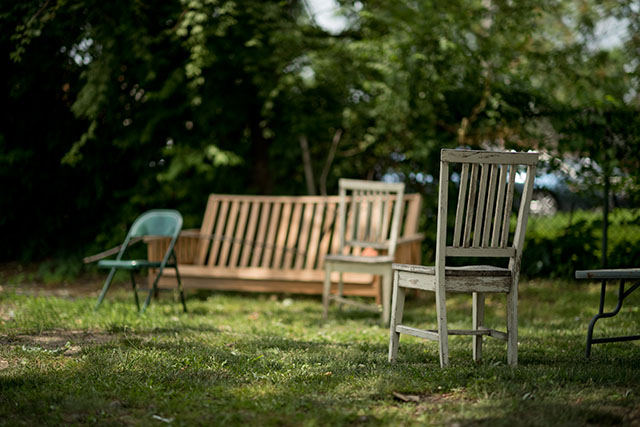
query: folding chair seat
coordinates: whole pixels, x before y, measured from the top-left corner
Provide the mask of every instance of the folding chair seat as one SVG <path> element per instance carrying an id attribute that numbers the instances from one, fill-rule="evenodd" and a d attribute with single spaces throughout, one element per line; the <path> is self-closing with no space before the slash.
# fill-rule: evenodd
<path id="1" fill-rule="evenodd" d="M 115 260 L 102 260 L 98 261 L 98 267 L 111 269 L 104 284 L 95 307 L 97 309 L 103 300 L 117 270 L 129 270 L 136 305 L 139 312 L 144 312 L 148 306 L 152 296 L 157 290 L 157 284 L 165 268 L 172 268 L 176 270 L 177 286 L 184 312 L 187 311 L 183 290 L 177 264 L 177 259 L 174 251 L 174 247 L 181 230 L 183 220 L 181 214 L 174 210 L 150 210 L 139 216 L 133 223 Z M 134 260 L 122 259 L 128 247 L 143 238 L 152 237 L 170 237 L 170 243 L 161 261 Z M 150 288 L 142 309 L 140 309 L 137 285 L 135 279 L 135 273 L 145 268 L 158 270 L 153 284 Z"/>
<path id="2" fill-rule="evenodd" d="M 389 361 L 395 361 L 401 333 L 438 341 L 441 367 L 448 365 L 448 335 L 473 335 L 473 360 L 480 360 L 482 352 L 482 338 L 486 336 L 507 341 L 507 360 L 510 365 L 517 365 L 517 314 L 518 284 L 524 238 L 538 157 L 537 153 L 498 152 L 444 149 L 441 153 L 437 226 L 436 261 L 433 267 L 398 264 L 393 265 L 394 272 L 390 330 Z M 402 323 L 406 289 L 435 292 L 437 330 L 418 329 Z M 472 329 L 451 330 L 447 328 L 446 292 L 472 293 Z M 503 332 L 485 327 L 484 321 L 485 293 L 506 293 L 507 311 L 507 331 Z M 447 265 L 447 257 L 494 257 L 508 259 L 508 268 L 480 265 L 453 267 Z M 524 181 L 515 230 L 511 239 L 511 219 L 515 193 L 516 175 Z M 457 205 L 453 230 L 447 230 L 448 217 L 449 191 L 458 186 Z"/>

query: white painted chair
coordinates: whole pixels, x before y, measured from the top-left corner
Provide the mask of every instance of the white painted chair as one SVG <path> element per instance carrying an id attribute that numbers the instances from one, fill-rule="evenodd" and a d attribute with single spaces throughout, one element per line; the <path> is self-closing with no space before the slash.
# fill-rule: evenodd
<path id="1" fill-rule="evenodd" d="M 397 356 L 400 334 L 407 334 L 439 342 L 440 365 L 444 368 L 448 363 L 448 335 L 473 335 L 473 360 L 481 359 L 483 335 L 507 341 L 507 360 L 510 365 L 517 366 L 517 315 L 518 283 L 523 244 L 538 157 L 537 153 L 498 152 L 443 149 L 441 154 L 437 227 L 436 267 L 430 267 L 400 264 L 393 264 L 394 275 L 389 353 L 389 361 L 393 362 Z M 422 330 L 402 324 L 406 288 L 435 292 L 436 300 L 437 330 Z M 473 293 L 472 329 L 452 330 L 447 328 L 446 292 Z M 506 293 L 507 311 L 507 333 L 484 327 L 484 307 L 485 293 Z M 500 257 L 509 259 L 508 268 L 485 266 L 446 267 L 446 257 Z M 451 173 L 459 178 L 459 188 L 455 221 L 452 234 L 447 234 L 448 200 Z M 516 175 L 525 179 L 514 234 L 510 232 Z"/>
<path id="2" fill-rule="evenodd" d="M 366 273 L 382 276 L 382 322 L 389 323 L 392 274 L 391 267 L 394 259 L 399 232 L 403 203 L 404 183 L 388 183 L 348 179 L 339 179 L 339 253 L 325 256 L 325 276 L 323 290 L 323 318 L 327 318 L 330 301 L 357 306 L 362 309 L 379 312 L 380 306 L 361 303 L 343 297 L 343 273 Z M 338 272 L 337 294 L 331 294 L 331 286 L 332 272 Z"/>

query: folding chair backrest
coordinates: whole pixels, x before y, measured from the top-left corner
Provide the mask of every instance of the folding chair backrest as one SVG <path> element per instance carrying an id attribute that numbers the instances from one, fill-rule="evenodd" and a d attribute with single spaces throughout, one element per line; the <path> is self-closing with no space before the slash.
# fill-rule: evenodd
<path id="1" fill-rule="evenodd" d="M 389 183 L 348 179 L 340 179 L 339 184 L 340 203 L 339 207 L 340 217 L 339 227 L 340 243 L 340 253 L 344 253 L 346 245 L 354 249 L 354 254 L 359 254 L 361 249 L 368 248 L 388 250 L 388 255 L 394 256 L 398 236 L 403 205 L 404 183 Z"/>
<path id="2" fill-rule="evenodd" d="M 481 257 L 507 257 L 515 259 L 517 254 L 521 254 L 538 158 L 538 153 L 496 152 L 468 150 L 453 150 L 443 149 L 441 153 L 437 250 L 446 252 L 446 256 Z M 459 183 L 455 221 L 450 242 L 447 239 L 447 218 L 449 179 L 451 172 L 458 173 Z M 510 233 L 512 212 L 515 195 L 516 177 L 525 179 L 514 233 Z"/>
<path id="3" fill-rule="evenodd" d="M 132 238 L 148 236 L 156 236 L 171 237 L 170 243 L 163 259 L 165 263 L 176 242 L 181 230 L 183 221 L 181 214 L 175 210 L 162 210 L 158 209 L 148 211 L 139 216 L 133 223 L 117 256 L 117 260 L 121 259 L 129 244 Z"/>
<path id="4" fill-rule="evenodd" d="M 181 215 L 178 211 L 172 210 L 151 210 L 146 212 L 137 218 L 132 225 L 129 233 L 131 237 L 152 236 L 161 236 L 170 237 L 177 236 L 180 232 L 183 220 Z"/>

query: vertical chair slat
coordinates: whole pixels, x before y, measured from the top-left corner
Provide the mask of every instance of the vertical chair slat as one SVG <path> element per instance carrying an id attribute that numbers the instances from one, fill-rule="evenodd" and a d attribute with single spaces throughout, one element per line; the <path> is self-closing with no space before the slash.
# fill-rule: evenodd
<path id="1" fill-rule="evenodd" d="M 292 269 L 294 257 L 297 250 L 298 235 L 303 207 L 302 203 L 298 202 L 299 203 L 295 203 L 293 210 L 292 218 L 286 245 L 287 250 L 284 256 L 283 269 Z"/>
<path id="2" fill-rule="evenodd" d="M 371 214 L 370 237 L 371 241 L 376 242 L 381 242 L 384 238 L 382 234 L 382 195 L 378 192 L 373 193 L 373 200 L 371 206 Z"/>
<path id="3" fill-rule="evenodd" d="M 329 246 L 331 239 L 332 232 L 331 227 L 335 221 L 336 208 L 336 204 L 328 201 L 327 205 L 324 224 L 322 226 L 322 230 L 323 230 L 320 243 L 318 256 L 318 260 L 317 264 L 319 269 L 324 268 L 324 258 L 327 254 L 329 250 Z M 335 251 L 337 253 L 337 246 Z"/>
<path id="4" fill-rule="evenodd" d="M 303 217 L 302 226 L 297 247 L 297 253 L 295 259 L 295 264 L 294 269 L 298 270 L 302 269 L 304 261 L 306 257 L 307 245 L 309 239 L 309 235 L 314 214 L 314 209 L 315 205 L 311 203 L 306 203 L 304 206 L 304 212 Z"/>
<path id="5" fill-rule="evenodd" d="M 287 201 L 283 202 L 282 213 L 278 228 L 277 239 L 275 245 L 275 249 L 273 261 L 273 268 L 279 269 L 283 261 L 282 260 L 285 249 L 286 240 L 289 229 L 289 224 L 292 208 L 291 202 Z"/>
<path id="6" fill-rule="evenodd" d="M 258 231 L 252 246 L 251 266 L 256 268 L 259 264 L 263 253 L 266 231 L 269 219 L 269 214 L 271 207 L 271 202 L 265 201 L 261 204 L 260 217 Z"/>
<path id="7" fill-rule="evenodd" d="M 462 167 L 458 197 L 458 201 L 457 205 L 455 223 L 454 228 L 453 247 L 461 247 L 461 237 L 464 214 L 464 207 L 469 177 L 469 170 L 470 166 L 468 163 L 464 163 Z"/>
<path id="8" fill-rule="evenodd" d="M 381 241 L 385 241 L 388 237 L 392 218 L 393 203 L 394 203 L 393 199 L 388 192 L 385 192 L 382 201 L 382 210 L 383 208 L 382 218 Z"/>
<path id="9" fill-rule="evenodd" d="M 489 164 L 490 168 L 489 187 L 488 186 L 489 192 L 487 198 L 485 217 L 484 224 L 484 229 L 482 233 L 482 247 L 487 247 L 489 243 L 491 231 L 491 227 L 493 216 L 493 211 L 495 204 L 495 198 L 497 182 L 498 164 L 490 165 Z"/>
<path id="10" fill-rule="evenodd" d="M 502 234 L 500 244 L 501 248 L 507 247 L 510 225 L 510 221 L 514 195 L 515 185 L 515 181 L 516 169 L 515 165 L 510 165 L 509 172 L 509 176 L 505 206 L 502 228 Z"/>
<path id="11" fill-rule="evenodd" d="M 211 244 L 211 240 L 210 237 L 212 233 L 218 207 L 218 201 L 211 196 L 210 197 L 205 213 L 200 231 L 200 239 L 198 247 L 198 254 L 196 260 L 196 265 L 204 265 L 207 253 Z"/>
<path id="12" fill-rule="evenodd" d="M 235 232 L 235 239 L 232 246 L 231 254 L 228 265 L 230 267 L 237 267 L 241 248 L 242 248 L 243 242 L 245 238 L 244 235 L 250 203 L 244 200 L 241 205 L 239 215 L 237 228 Z"/>
<path id="13" fill-rule="evenodd" d="M 351 206 L 350 216 L 354 224 L 357 224 L 357 218 L 356 216 L 358 211 L 359 195 L 359 191 L 355 189 L 352 193 Z M 351 229 L 347 229 L 345 235 L 347 240 L 356 240 L 357 227 L 352 227 Z"/>
<path id="14" fill-rule="evenodd" d="M 507 165 L 500 165 L 500 177 L 498 185 L 497 201 L 495 213 L 494 226 L 493 230 L 492 237 L 491 247 L 499 247 L 500 241 L 499 242 L 501 227 L 501 221 L 504 213 L 503 212 L 505 197 L 507 169 Z"/>
<path id="15" fill-rule="evenodd" d="M 255 240 L 255 234 L 257 226 L 258 221 L 258 217 L 261 205 L 261 202 L 250 202 L 251 211 L 246 234 L 242 243 L 242 253 L 240 263 L 240 267 L 247 267 L 250 261 L 250 257 L 253 252 L 253 243 Z"/>
<path id="16" fill-rule="evenodd" d="M 280 211 L 282 207 L 282 203 L 274 202 L 272 206 L 272 210 L 269 223 L 267 236 L 264 243 L 264 251 L 261 266 L 266 268 L 270 267 L 272 257 L 276 241 L 276 237 L 277 227 L 280 215 Z"/>
<path id="17" fill-rule="evenodd" d="M 219 265 L 227 265 L 227 261 L 233 238 L 235 235 L 234 230 L 236 223 L 238 213 L 239 209 L 239 202 L 235 199 L 231 204 L 231 208 L 228 217 L 226 225 L 224 234 L 224 238 L 222 242 Z"/>
<path id="18" fill-rule="evenodd" d="M 462 247 L 469 247 L 471 242 L 471 231 L 473 224 L 473 215 L 474 211 L 477 187 L 477 183 L 478 165 L 474 163 L 471 168 L 471 173 L 469 191 L 466 209 L 466 212 L 464 228 L 464 233 Z"/>
<path id="19" fill-rule="evenodd" d="M 491 165 L 485 164 L 481 164 L 481 176 L 480 180 L 478 198 L 476 212 L 475 224 L 473 236 L 473 247 L 479 247 L 481 244 L 484 214 L 487 202 L 485 197 L 488 177 L 488 171 Z"/>
<path id="20" fill-rule="evenodd" d="M 212 266 L 216 263 L 218 256 L 219 250 L 222 242 L 221 241 L 224 236 L 224 227 L 227 217 L 229 206 L 229 201 L 222 201 L 219 212 L 217 218 L 216 227 L 214 231 L 211 246 L 211 250 L 208 261 L 208 265 Z"/>
<path id="21" fill-rule="evenodd" d="M 307 252 L 307 256 L 305 264 L 305 268 L 310 269 L 314 268 L 317 252 L 318 254 L 318 248 L 320 241 L 322 221 L 323 219 L 323 214 L 325 210 L 325 205 L 321 202 L 315 205 L 315 213 L 313 221 L 312 231 L 309 243 L 309 248 Z"/>

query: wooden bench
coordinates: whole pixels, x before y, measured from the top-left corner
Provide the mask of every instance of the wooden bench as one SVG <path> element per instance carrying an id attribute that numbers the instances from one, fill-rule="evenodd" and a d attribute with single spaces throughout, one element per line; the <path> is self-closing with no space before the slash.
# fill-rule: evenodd
<path id="1" fill-rule="evenodd" d="M 186 289 L 202 289 L 303 294 L 321 294 L 324 277 L 324 257 L 329 253 L 337 253 L 339 245 L 337 219 L 339 196 L 259 196 L 210 194 L 200 230 L 184 230 L 175 247 L 180 275 Z M 420 194 L 405 195 L 399 240 L 396 249 L 395 261 L 401 263 L 420 263 L 422 234 L 417 232 L 421 206 Z M 344 295 L 373 297 L 380 303 L 380 281 L 370 274 L 347 273 L 344 277 Z M 158 259 L 166 250 L 167 240 L 147 241 L 148 260 Z M 160 288 L 175 286 L 175 271 L 167 271 L 159 283 Z M 367 254 L 359 248 L 345 248 L 345 253 Z M 347 227 L 353 227 L 353 217 L 347 216 Z M 386 201 L 391 209 L 392 201 Z"/>

